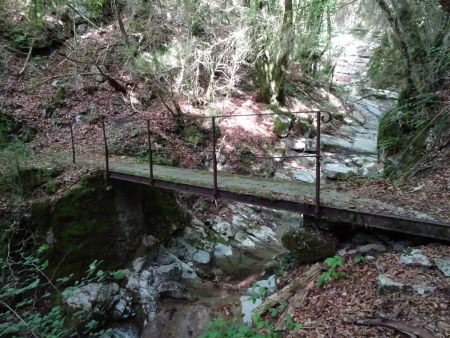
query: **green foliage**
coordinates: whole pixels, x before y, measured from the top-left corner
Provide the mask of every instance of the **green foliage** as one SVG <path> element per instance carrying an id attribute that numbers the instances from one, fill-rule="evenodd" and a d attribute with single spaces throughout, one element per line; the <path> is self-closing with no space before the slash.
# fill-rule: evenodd
<path id="1" fill-rule="evenodd" d="M 389 35 L 384 35 L 380 45 L 375 50 L 369 62 L 368 75 L 375 84 L 377 88 L 393 88 L 397 87 L 399 83 L 402 83 L 404 70 L 403 69 L 403 61 L 399 49 L 393 46 L 388 36 Z"/>
<path id="2" fill-rule="evenodd" d="M 19 142 L 29 142 L 34 136 L 37 131 L 33 128 L 17 121 L 14 117 L 10 115 L 5 113 L 0 110 L 0 150 L 6 147 L 12 143 Z"/>
<path id="3" fill-rule="evenodd" d="M 450 22 L 437 1 L 401 0 L 386 0 L 387 6 L 382 12 L 393 18 L 387 22 L 396 26 L 383 36 L 380 46 L 375 51 L 369 65 L 368 75 L 378 88 L 392 88 L 400 93 L 397 106 L 382 117 L 379 126 L 378 147 L 391 161 L 385 167 L 385 176 L 395 179 L 405 172 L 434 160 L 445 142 L 450 121 L 450 115 L 443 113 L 447 106 L 445 96 L 439 96 L 439 90 L 448 88 L 447 74 L 450 70 L 450 47 L 447 34 L 450 28 Z"/>
<path id="4" fill-rule="evenodd" d="M 339 267 L 342 266 L 344 262 L 342 257 L 335 255 L 337 256 L 327 258 L 324 262 L 324 265 L 328 267 L 328 269 L 319 276 L 317 282 L 318 286 L 325 286 L 332 278 L 332 280 L 336 280 L 348 278 L 348 276 L 345 272 L 335 270 Z"/>
<path id="5" fill-rule="evenodd" d="M 293 120 L 292 116 L 282 116 L 276 115 L 273 122 L 274 123 L 273 130 L 274 134 L 281 138 L 286 137 L 289 133 L 292 127 L 293 121 Z"/>
<path id="6" fill-rule="evenodd" d="M 28 157 L 31 153 L 27 146 L 20 142 L 11 142 L 6 145 L 2 148 L 0 148 L 0 192 L 5 193 L 18 197 L 22 196 L 23 192 L 22 186 L 18 184 L 18 180 L 19 174 L 21 170 L 20 163 Z"/>
<path id="7" fill-rule="evenodd" d="M 0 336 L 5 337 L 45 337 L 54 338 L 74 336 L 77 332 L 77 327 L 83 327 L 83 334 L 93 336 L 103 333 L 98 328 L 97 323 L 90 322 L 86 324 L 87 320 L 81 313 L 70 314 L 55 301 L 61 294 L 60 289 L 73 279 L 69 276 L 53 280 L 45 272 L 49 263 L 45 256 L 49 248 L 45 243 L 31 251 L 21 244 L 15 249 L 10 250 L 8 256 L 0 256 L 0 309 Z M 99 282 L 101 278 L 93 277 L 98 266 L 97 262 L 90 266 L 86 274 L 81 280 L 75 281 L 71 288 L 74 289 L 94 280 Z M 12 227 L 9 231 L 15 231 Z"/>
<path id="8" fill-rule="evenodd" d="M 252 316 L 252 324 L 243 324 L 236 320 L 226 320 L 221 318 L 209 323 L 207 331 L 200 336 L 200 338 L 279 338 L 283 337 L 283 333 L 279 331 L 276 331 L 274 325 L 268 321 L 263 319 L 260 313 L 254 313 Z M 294 318 L 289 314 L 285 319 L 285 330 L 289 331 L 302 329 L 303 325 L 296 322 Z M 269 312 L 273 318 L 279 313 L 275 308 L 269 308 Z M 285 309 L 280 307 L 279 311 L 283 311 Z"/>
<path id="9" fill-rule="evenodd" d="M 108 0 L 81 0 L 80 2 L 89 12 L 99 15 L 97 14 L 101 14 L 104 7 L 108 4 Z"/>
<path id="10" fill-rule="evenodd" d="M 259 286 L 256 282 L 252 287 L 249 293 L 249 297 L 252 301 L 254 303 L 259 299 L 263 299 L 267 295 L 268 289 L 269 288 L 265 287 Z"/>
<path id="11" fill-rule="evenodd" d="M 243 168 L 249 169 L 252 165 L 255 159 L 255 156 L 252 151 L 249 147 L 237 147 L 236 153 L 239 158 L 240 164 L 241 164 Z"/>
<path id="12" fill-rule="evenodd" d="M 290 330 L 298 330 L 303 328 L 304 326 L 303 324 L 299 323 L 297 323 L 293 317 L 290 314 L 286 316 L 285 321 L 286 328 Z"/>
<path id="13" fill-rule="evenodd" d="M 183 130 L 183 137 L 184 139 L 195 147 L 202 144 L 204 142 L 205 136 L 198 127 L 193 126 L 189 126 Z"/>
<path id="14" fill-rule="evenodd" d="M 240 324 L 234 321 L 227 321 L 224 319 L 219 319 L 209 323 L 207 331 L 200 336 L 200 338 L 275 338 L 275 336 L 271 334 L 260 334 L 257 330 L 253 329 L 250 325 Z"/>
<path id="15" fill-rule="evenodd" d="M 120 281 L 126 278 L 125 271 L 123 270 L 115 270 L 117 271 L 113 271 L 110 273 L 112 278 L 116 281 Z"/>
<path id="16" fill-rule="evenodd" d="M 358 255 L 354 257 L 353 262 L 355 264 L 363 264 L 367 263 L 367 261 L 366 257 L 365 257 L 361 255 Z"/>

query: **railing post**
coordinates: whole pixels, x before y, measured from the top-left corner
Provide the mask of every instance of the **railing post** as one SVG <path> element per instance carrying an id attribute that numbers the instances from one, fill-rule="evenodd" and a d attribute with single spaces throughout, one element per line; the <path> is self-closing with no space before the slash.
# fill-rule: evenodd
<path id="1" fill-rule="evenodd" d="M 75 144 L 74 139 L 73 127 L 72 120 L 69 124 L 71 140 L 72 158 L 73 165 L 74 164 L 76 164 Z"/>
<path id="2" fill-rule="evenodd" d="M 321 151 L 320 147 L 321 139 L 321 110 L 316 113 L 317 126 L 316 149 L 316 184 L 315 207 L 315 212 L 316 222 L 318 223 L 320 216 L 320 195 L 321 177 L 320 179 L 321 173 Z"/>
<path id="3" fill-rule="evenodd" d="M 105 119 L 103 116 L 102 121 L 102 128 L 104 144 L 105 160 L 105 167 L 106 177 L 110 176 L 109 175 L 109 154 L 107 141 L 105 123 Z"/>
<path id="4" fill-rule="evenodd" d="M 151 137 L 150 122 L 151 121 L 147 120 L 147 131 L 148 143 L 149 161 L 149 167 L 150 179 L 150 183 L 153 184 L 153 156 L 152 152 Z"/>
<path id="5" fill-rule="evenodd" d="M 215 117 L 212 117 L 212 129 L 213 143 L 212 147 L 213 147 L 212 151 L 213 167 L 214 190 L 214 194 L 215 200 L 218 196 L 218 192 L 217 173 L 217 168 L 216 149 L 216 128 Z"/>

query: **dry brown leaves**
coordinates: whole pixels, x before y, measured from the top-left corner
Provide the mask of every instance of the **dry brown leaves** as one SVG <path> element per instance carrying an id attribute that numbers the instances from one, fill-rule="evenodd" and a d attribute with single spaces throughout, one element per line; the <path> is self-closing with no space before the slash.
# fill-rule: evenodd
<path id="1" fill-rule="evenodd" d="M 404 335 L 392 329 L 380 327 L 372 327 L 358 326 L 354 324 L 355 320 L 360 319 L 390 317 L 400 309 L 396 319 L 417 327 L 425 328 L 438 337 L 450 337 L 450 283 L 449 279 L 444 278 L 442 273 L 435 268 L 426 269 L 414 267 L 404 267 L 399 264 L 400 253 L 386 253 L 373 262 L 360 265 L 352 264 L 351 258 L 347 257 L 343 270 L 350 275 L 350 279 L 331 281 L 324 287 L 315 286 L 309 293 L 303 303 L 299 304 L 295 312 L 295 318 L 297 322 L 304 324 L 304 328 L 295 332 L 291 332 L 287 337 L 403 337 Z M 437 286 L 436 294 L 432 295 L 420 295 L 412 291 L 398 292 L 380 296 L 377 292 L 376 277 L 381 273 L 385 273 L 397 280 L 411 284 L 413 280 L 419 284 L 424 284 Z M 450 255 L 450 246 L 433 244 L 419 247 L 429 258 L 446 256 Z M 284 277 L 282 283 L 285 283 L 294 276 L 304 273 L 308 267 L 304 266 Z"/>
<path id="2" fill-rule="evenodd" d="M 423 177 L 415 177 L 401 186 L 397 186 L 392 182 L 384 180 L 371 180 L 363 178 L 359 178 L 352 181 L 340 182 L 340 189 L 349 190 L 362 197 L 374 198 L 400 207 L 411 208 L 416 211 L 431 215 L 436 219 L 450 224 L 450 166 L 447 167 L 437 169 Z"/>

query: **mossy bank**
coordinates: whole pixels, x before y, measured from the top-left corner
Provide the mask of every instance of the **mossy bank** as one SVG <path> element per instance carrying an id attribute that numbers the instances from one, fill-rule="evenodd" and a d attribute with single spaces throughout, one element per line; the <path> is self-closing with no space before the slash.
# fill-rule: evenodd
<path id="1" fill-rule="evenodd" d="M 47 201 L 34 202 L 31 207 L 31 224 L 39 241 L 46 242 L 50 245 L 50 262 L 57 275 L 82 274 L 93 260 L 103 260 L 103 268 L 112 269 L 122 267 L 128 263 L 133 257 L 144 254 L 159 244 L 165 242 L 173 232 L 184 227 L 189 220 L 189 216 L 177 203 L 174 194 L 159 189 L 126 183 L 106 182 L 101 174 L 96 174 L 82 179 L 78 186 L 65 193 L 60 199 L 51 203 Z"/>

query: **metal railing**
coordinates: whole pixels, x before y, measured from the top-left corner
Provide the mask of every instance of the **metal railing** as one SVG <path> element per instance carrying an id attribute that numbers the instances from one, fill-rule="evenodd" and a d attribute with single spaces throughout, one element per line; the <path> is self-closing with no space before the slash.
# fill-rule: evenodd
<path id="1" fill-rule="evenodd" d="M 253 158 L 276 159 L 282 159 L 308 157 L 315 158 L 315 172 L 316 176 L 315 185 L 315 215 L 318 220 L 320 216 L 321 164 L 321 127 L 322 123 L 328 123 L 331 119 L 331 114 L 326 111 L 311 111 L 305 112 L 286 113 L 290 115 L 306 115 L 315 114 L 317 131 L 315 148 L 315 152 L 305 152 L 301 155 L 295 156 L 273 156 L 269 157 L 253 156 Z M 253 116 L 258 117 L 282 115 L 281 113 L 253 113 L 247 114 L 204 116 L 189 116 L 190 119 L 202 119 L 204 120 L 211 119 L 212 131 L 212 149 L 211 149 L 213 172 L 213 187 L 215 200 L 220 197 L 220 192 L 218 182 L 217 139 L 216 125 L 217 119 L 230 119 L 240 117 L 249 117 Z M 154 166 L 153 155 L 152 138 L 151 121 L 171 120 L 175 120 L 177 117 L 166 117 L 139 119 L 142 123 L 146 122 L 146 127 L 148 151 L 149 179 L 152 185 L 154 182 Z M 106 129 L 106 121 L 104 117 L 101 118 L 101 126 L 103 139 L 105 168 L 107 178 L 110 172 L 110 165 L 109 161 L 110 157 Z M 70 132 L 72 156 L 72 161 L 75 165 L 76 161 L 75 140 L 73 128 L 73 123 L 69 124 Z"/>

